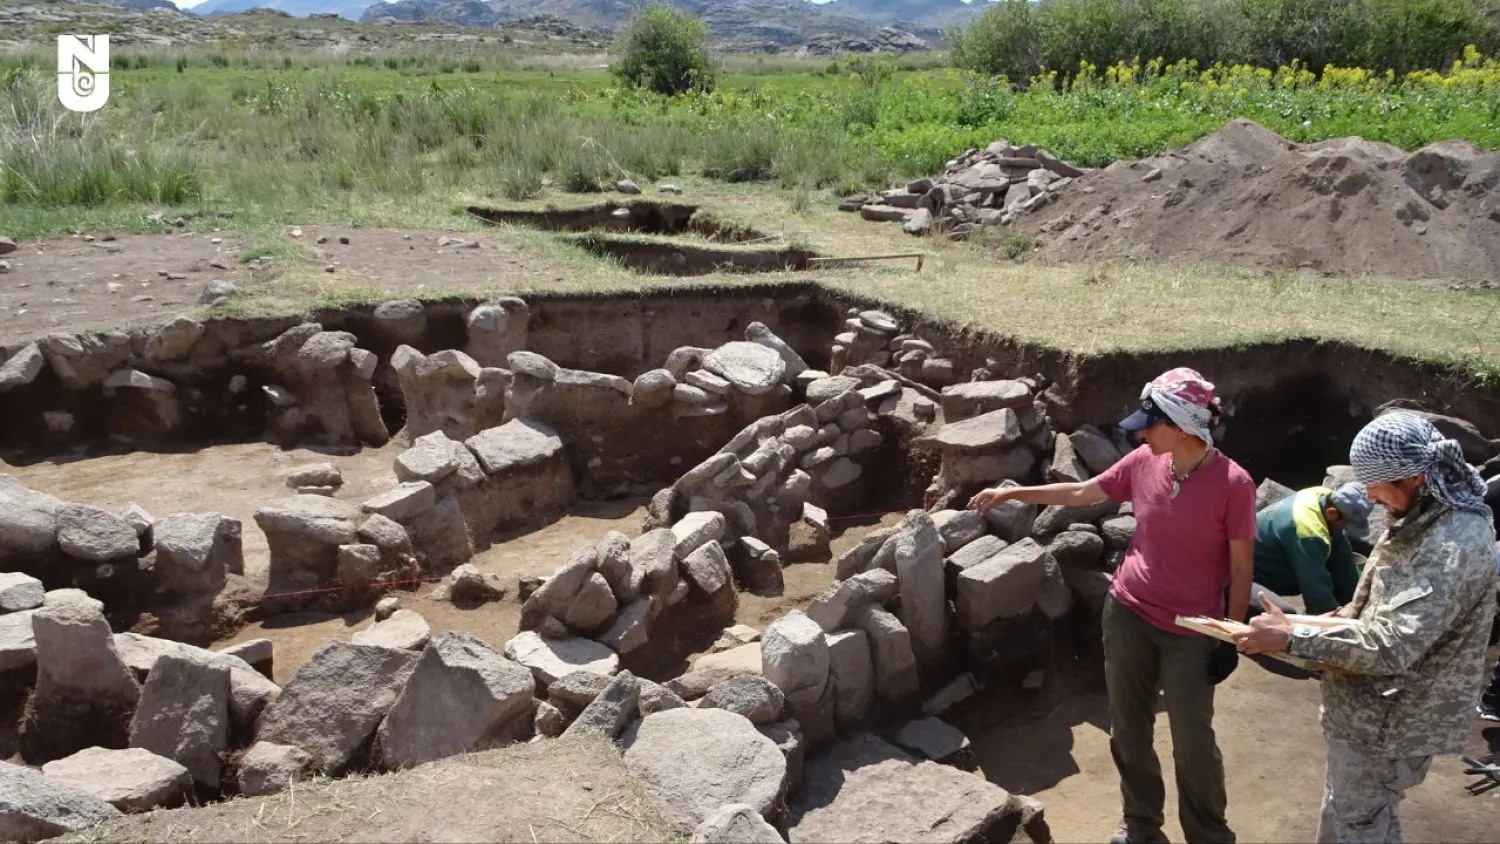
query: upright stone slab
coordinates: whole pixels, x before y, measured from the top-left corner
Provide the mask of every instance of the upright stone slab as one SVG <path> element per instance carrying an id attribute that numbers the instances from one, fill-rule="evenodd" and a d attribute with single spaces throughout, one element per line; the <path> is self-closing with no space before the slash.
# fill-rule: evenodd
<path id="1" fill-rule="evenodd" d="M 794 610 L 768 627 L 763 635 L 761 646 L 763 676 L 783 691 L 788 697 L 805 696 L 818 697 L 827 681 L 829 668 L 828 651 L 822 628 L 800 611 Z"/>
<path id="2" fill-rule="evenodd" d="M 275 702 L 262 715 L 258 740 L 299 747 L 311 756 L 313 769 L 335 775 L 345 772 L 357 758 L 406 685 L 419 657 L 416 652 L 330 641 L 297 670 Z"/>
<path id="3" fill-rule="evenodd" d="M 883 609 L 872 605 L 864 607 L 855 617 L 853 622 L 868 635 L 874 672 L 876 696 L 894 709 L 914 708 L 919 702 L 920 682 L 910 634 L 896 617 Z"/>
<path id="4" fill-rule="evenodd" d="M 119 749 L 127 745 L 130 721 L 140 695 L 140 688 L 115 648 L 114 638 L 99 602 L 76 589 L 50 592 L 45 606 L 32 612 L 30 618 L 35 644 L 37 680 L 28 719 L 22 727 L 22 751 L 27 761 L 38 764 L 70 755 L 91 745 Z"/>
<path id="5" fill-rule="evenodd" d="M 196 783 L 207 789 L 217 789 L 220 784 L 220 754 L 229 747 L 230 672 L 226 667 L 166 654 L 158 659 L 148 678 L 130 728 L 130 745 L 176 761 L 187 769 Z"/>
<path id="6" fill-rule="evenodd" d="M 944 678 L 948 664 L 948 620 L 944 574 L 944 543 L 929 515 L 922 511 L 914 511 L 904 519 L 903 530 L 898 536 L 896 548 L 896 563 L 901 598 L 900 617 L 910 634 L 920 674 L 934 686 Z"/>
<path id="7" fill-rule="evenodd" d="M 385 766 L 394 769 L 412 767 L 447 756 L 481 750 L 514 737 L 518 727 L 530 722 L 536 684 L 529 670 L 503 656 L 477 637 L 465 632 L 444 632 L 433 638 L 424 649 L 411 676 L 380 727 L 379 738 Z"/>
<path id="8" fill-rule="evenodd" d="M 852 629 L 826 634 L 830 658 L 830 682 L 833 686 L 835 715 L 839 726 L 859 725 L 868 714 L 875 696 L 874 671 L 868 634 L 862 629 Z"/>

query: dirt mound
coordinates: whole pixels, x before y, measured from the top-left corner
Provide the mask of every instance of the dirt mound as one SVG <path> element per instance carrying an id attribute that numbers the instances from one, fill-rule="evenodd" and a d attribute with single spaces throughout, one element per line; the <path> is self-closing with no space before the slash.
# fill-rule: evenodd
<path id="1" fill-rule="evenodd" d="M 1128 260 L 1173 263 L 1251 264 L 1311 268 L 1334 274 L 1366 274 L 1409 280 L 1491 281 L 1500 277 L 1500 153 L 1484 153 L 1465 141 L 1442 142 L 1409 154 L 1392 146 L 1351 137 L 1298 145 L 1248 120 L 1235 120 L 1220 131 L 1186 147 L 1136 162 L 1119 162 L 1084 176 L 1055 202 L 1017 221 L 1017 227 L 1038 237 L 1043 260 Z"/>
<path id="2" fill-rule="evenodd" d="M 274 796 L 126 816 L 82 833 L 70 841 L 285 842 L 319 841 L 368 842 L 413 841 L 480 842 L 507 841 L 663 841 L 671 835 L 650 800 L 625 767 L 613 745 L 603 739 L 581 738 L 526 744 L 446 759 L 396 774 L 337 780 L 316 780 Z"/>

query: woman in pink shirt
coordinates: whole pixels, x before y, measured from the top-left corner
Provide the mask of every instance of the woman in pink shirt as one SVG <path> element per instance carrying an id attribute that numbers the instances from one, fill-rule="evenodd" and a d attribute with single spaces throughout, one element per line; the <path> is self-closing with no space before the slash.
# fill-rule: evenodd
<path id="1" fill-rule="evenodd" d="M 1253 570 L 1255 484 L 1247 472 L 1212 446 L 1219 413 L 1213 385 L 1192 369 L 1178 368 L 1159 376 L 1143 389 L 1140 409 L 1119 424 L 1145 443 L 1101 475 L 1087 482 L 983 490 L 969 504 L 982 513 L 1008 500 L 1045 505 L 1086 506 L 1109 499 L 1132 502 L 1138 530 L 1117 571 L 1101 619 L 1111 723 L 1111 750 L 1121 778 L 1123 821 L 1111 844 L 1167 841 L 1163 831 L 1165 789 L 1153 740 L 1158 689 L 1164 694 L 1172 734 L 1181 826 L 1189 842 L 1234 842 L 1234 834 L 1227 825 L 1224 768 L 1212 726 L 1214 685 L 1220 677 L 1212 677 L 1211 661 L 1217 662 L 1215 641 L 1174 625 L 1177 615 L 1246 618 Z M 1233 659 L 1227 648 L 1218 654 Z"/>

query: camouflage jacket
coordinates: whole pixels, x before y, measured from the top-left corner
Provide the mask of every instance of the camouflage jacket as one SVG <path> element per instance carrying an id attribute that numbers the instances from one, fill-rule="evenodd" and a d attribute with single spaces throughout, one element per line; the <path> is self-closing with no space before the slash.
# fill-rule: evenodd
<path id="1" fill-rule="evenodd" d="M 1342 613 L 1360 622 L 1342 630 L 1321 630 L 1295 624 L 1288 652 L 1331 664 L 1355 673 L 1325 672 L 1322 682 L 1322 721 L 1325 734 L 1385 758 L 1459 753 L 1465 743 L 1486 673 L 1485 654 L 1495 610 L 1495 534 L 1488 516 L 1455 510 L 1425 497 L 1414 512 L 1393 524 L 1377 544 L 1359 582 L 1354 599 Z"/>

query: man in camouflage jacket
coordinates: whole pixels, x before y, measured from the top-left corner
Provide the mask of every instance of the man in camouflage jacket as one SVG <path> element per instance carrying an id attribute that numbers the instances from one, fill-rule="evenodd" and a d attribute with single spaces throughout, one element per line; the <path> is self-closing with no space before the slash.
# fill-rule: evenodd
<path id="1" fill-rule="evenodd" d="M 1468 733 L 1484 676 L 1486 646 L 1495 611 L 1495 538 L 1490 512 L 1482 503 L 1483 484 L 1451 440 L 1442 440 L 1425 420 L 1404 413 L 1379 418 L 1357 436 L 1350 458 L 1373 498 L 1389 509 L 1395 519 L 1374 550 L 1351 603 L 1332 613 L 1358 622 L 1338 629 L 1293 624 L 1278 610 L 1269 607 L 1239 639 L 1242 652 L 1281 650 L 1337 667 L 1322 678 L 1322 722 L 1328 749 L 1325 789 L 1317 842 L 1400 842 L 1398 807 L 1407 790 L 1424 780 L 1435 755 L 1461 752 Z"/>

